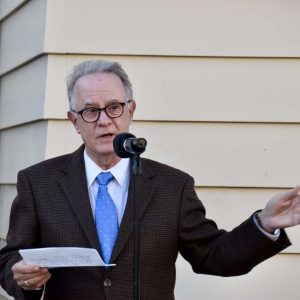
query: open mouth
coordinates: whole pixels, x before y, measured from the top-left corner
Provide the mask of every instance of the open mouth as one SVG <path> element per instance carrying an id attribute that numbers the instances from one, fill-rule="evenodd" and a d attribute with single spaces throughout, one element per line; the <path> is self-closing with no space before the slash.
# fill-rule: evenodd
<path id="1" fill-rule="evenodd" d="M 114 135 L 112 134 L 104 134 L 99 137 L 101 139 L 110 139 L 114 137 Z"/>

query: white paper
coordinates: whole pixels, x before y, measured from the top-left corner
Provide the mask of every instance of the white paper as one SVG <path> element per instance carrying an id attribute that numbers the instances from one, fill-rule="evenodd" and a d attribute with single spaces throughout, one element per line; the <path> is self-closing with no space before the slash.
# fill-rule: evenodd
<path id="1" fill-rule="evenodd" d="M 24 249 L 19 251 L 23 259 L 26 264 L 36 265 L 47 268 L 70 267 L 93 266 L 115 266 L 115 264 L 105 264 L 96 250 L 91 248 L 65 247 L 47 247 L 49 248 L 44 248 Z"/>

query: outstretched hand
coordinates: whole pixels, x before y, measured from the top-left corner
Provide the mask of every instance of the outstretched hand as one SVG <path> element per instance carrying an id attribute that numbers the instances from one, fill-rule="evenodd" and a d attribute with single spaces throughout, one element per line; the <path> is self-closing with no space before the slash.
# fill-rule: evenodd
<path id="1" fill-rule="evenodd" d="M 281 193 L 276 195 L 267 203 L 265 208 L 259 213 L 260 218 L 263 228 L 268 232 L 272 233 L 275 229 L 280 228 L 284 228 L 294 226 L 300 223 L 300 186 L 296 186 L 296 187 L 286 192 Z"/>

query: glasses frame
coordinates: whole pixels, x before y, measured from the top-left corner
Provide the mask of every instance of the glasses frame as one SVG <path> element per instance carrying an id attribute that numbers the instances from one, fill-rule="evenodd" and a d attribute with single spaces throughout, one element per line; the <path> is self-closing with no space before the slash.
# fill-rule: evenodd
<path id="1" fill-rule="evenodd" d="M 100 117 L 102 111 L 104 111 L 108 117 L 112 119 L 121 117 L 123 115 L 124 111 L 124 106 L 127 104 L 132 102 L 133 100 L 131 99 L 126 100 L 128 101 L 123 102 L 119 102 L 117 101 L 110 104 L 102 108 L 91 107 L 85 108 L 79 111 L 74 111 L 76 110 L 71 109 L 71 112 L 75 113 L 80 115 L 84 122 L 89 123 L 93 123 L 98 121 Z M 83 116 L 84 111 L 85 111 L 92 108 L 98 111 L 98 117 L 93 121 L 86 121 Z M 122 107 L 122 111 L 120 115 L 116 116 L 110 116 L 108 112 L 107 113 L 107 108 L 111 106 L 116 104 L 120 104 Z"/>

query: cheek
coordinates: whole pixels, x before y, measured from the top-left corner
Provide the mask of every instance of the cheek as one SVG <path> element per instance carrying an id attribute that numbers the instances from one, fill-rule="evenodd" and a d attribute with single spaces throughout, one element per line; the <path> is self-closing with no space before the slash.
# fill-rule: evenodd
<path id="1" fill-rule="evenodd" d="M 125 116 L 123 117 L 125 118 L 116 120 L 115 126 L 119 129 L 123 130 L 121 131 L 126 131 L 128 130 L 131 123 L 131 119 L 129 115 L 129 114 Z"/>
<path id="2" fill-rule="evenodd" d="M 82 126 L 78 126 L 78 131 L 81 135 L 82 139 L 85 141 L 93 137 L 94 130 L 93 128 L 89 128 L 89 126 L 85 126 L 81 125 Z"/>

